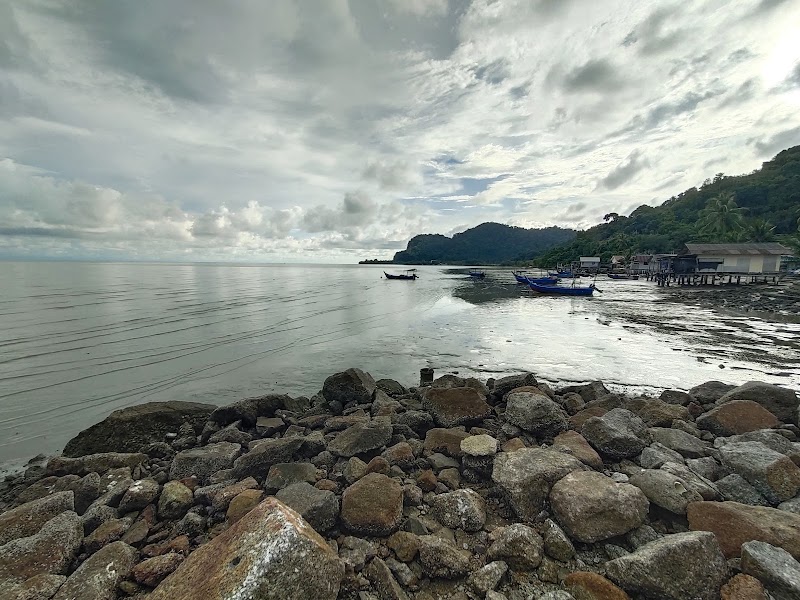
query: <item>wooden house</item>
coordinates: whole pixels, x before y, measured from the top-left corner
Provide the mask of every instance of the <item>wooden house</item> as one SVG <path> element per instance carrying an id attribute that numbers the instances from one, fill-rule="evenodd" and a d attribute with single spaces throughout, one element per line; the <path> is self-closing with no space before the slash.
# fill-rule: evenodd
<path id="1" fill-rule="evenodd" d="M 792 255 L 791 250 L 778 243 L 707 244 L 703 243 L 690 243 L 685 246 L 684 251 L 679 257 L 684 264 L 694 263 L 694 272 L 705 274 L 768 275 L 780 273 L 781 257 Z"/>

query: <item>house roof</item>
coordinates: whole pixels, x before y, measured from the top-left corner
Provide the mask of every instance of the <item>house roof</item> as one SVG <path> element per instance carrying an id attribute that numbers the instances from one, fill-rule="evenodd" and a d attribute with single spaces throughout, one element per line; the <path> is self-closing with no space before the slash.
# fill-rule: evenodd
<path id="1" fill-rule="evenodd" d="M 581 262 L 600 262 L 600 257 L 589 257 L 581 256 L 580 259 Z"/>
<path id="2" fill-rule="evenodd" d="M 773 242 L 769 243 L 716 244 L 694 243 L 686 244 L 687 254 L 698 255 L 763 255 L 791 255 L 792 251 L 781 244 Z"/>

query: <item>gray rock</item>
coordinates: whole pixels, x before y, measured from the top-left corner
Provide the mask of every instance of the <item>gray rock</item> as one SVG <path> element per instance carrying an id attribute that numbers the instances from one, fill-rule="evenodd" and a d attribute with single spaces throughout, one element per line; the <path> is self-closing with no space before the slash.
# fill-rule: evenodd
<path id="1" fill-rule="evenodd" d="M 674 451 L 686 458 L 695 459 L 701 458 L 709 455 L 711 447 L 708 443 L 684 431 L 677 429 L 657 427 L 648 428 L 648 431 L 653 440 Z"/>
<path id="2" fill-rule="evenodd" d="M 720 479 L 716 482 L 716 486 L 724 501 L 734 501 L 739 503 L 757 506 L 769 506 L 769 502 L 752 486 L 740 475 L 734 473 Z"/>
<path id="3" fill-rule="evenodd" d="M 579 460 L 562 452 L 536 448 L 524 448 L 511 453 L 501 453 L 496 456 L 492 473 L 492 480 L 508 499 L 519 519 L 534 520 L 543 507 L 551 486 L 564 476 L 573 471 L 586 470 L 586 466 Z"/>
<path id="4" fill-rule="evenodd" d="M 443 388 L 432 388 L 427 389 L 423 397 L 423 407 L 431 413 L 436 424 L 442 427 L 453 427 L 463 425 L 477 424 L 491 414 L 491 408 L 486 402 L 484 397 L 476 389 L 465 387 Z"/>
<path id="5" fill-rule="evenodd" d="M 168 481 L 164 486 L 159 499 L 158 506 L 158 514 L 161 519 L 166 520 L 176 520 L 182 518 L 183 516 L 193 504 L 194 500 L 192 491 L 189 488 L 178 481 Z"/>
<path id="6" fill-rule="evenodd" d="M 174 458 L 170 467 L 169 476 L 172 480 L 181 479 L 195 475 L 203 484 L 208 483 L 211 476 L 218 471 L 231 468 L 242 447 L 238 444 L 227 442 L 221 442 L 196 448 L 180 451 Z"/>
<path id="7" fill-rule="evenodd" d="M 689 390 L 689 395 L 693 397 L 699 404 L 705 404 L 714 403 L 727 393 L 735 388 L 735 386 L 716 381 L 709 381 L 694 387 Z"/>
<path id="8" fill-rule="evenodd" d="M 536 569 L 542 562 L 544 547 L 544 542 L 542 538 L 534 529 L 522 524 L 513 524 L 509 526 L 499 528 L 492 532 L 494 539 L 487 552 L 489 559 L 494 560 L 502 560 L 514 569 L 523 571 Z"/>
<path id="9" fill-rule="evenodd" d="M 41 574 L 65 575 L 83 542 L 83 524 L 81 519 L 74 511 L 66 511 L 47 521 L 36 534 L 12 540 L 0 547 L 0 581 L 7 580 L 21 582 Z"/>
<path id="10" fill-rule="evenodd" d="M 784 511 L 791 512 L 796 514 L 800 514 L 800 496 L 799 496 L 786 501 L 779 504 L 777 508 Z"/>
<path id="11" fill-rule="evenodd" d="M 769 448 L 788 457 L 797 464 L 800 464 L 800 449 L 781 434 L 774 430 L 759 430 L 732 436 L 725 438 L 716 438 L 715 445 L 719 447 L 730 443 L 745 442 L 753 441 L 762 443 Z"/>
<path id="12" fill-rule="evenodd" d="M 461 450 L 465 456 L 480 458 L 493 456 L 497 453 L 498 445 L 498 440 L 491 436 L 486 434 L 471 436 L 461 441 Z"/>
<path id="13" fill-rule="evenodd" d="M 687 505 L 691 502 L 702 501 L 702 496 L 691 488 L 685 481 L 673 474 L 662 470 L 643 470 L 632 475 L 629 480 L 631 484 L 640 489 L 651 502 L 675 514 L 686 514 Z"/>
<path id="14" fill-rule="evenodd" d="M 581 434 L 598 452 L 613 460 L 635 457 L 649 444 L 649 437 L 646 426 L 642 420 L 630 411 L 620 408 L 616 408 L 599 417 L 592 417 L 586 420 L 581 429 Z"/>
<path id="15" fill-rule="evenodd" d="M 120 502 L 118 509 L 119 514 L 123 515 L 129 512 L 138 511 L 150 504 L 157 498 L 160 490 L 159 484 L 153 478 L 148 478 L 135 481 L 127 489 Z"/>
<path id="16" fill-rule="evenodd" d="M 709 532 L 690 532 L 670 535 L 649 543 L 630 554 L 608 562 L 605 566 L 606 576 L 629 593 L 655 600 L 684 600 L 688 598 L 710 600 L 718 598 L 721 585 L 726 581 L 728 574 L 727 564 L 714 535 Z"/>
<path id="17" fill-rule="evenodd" d="M 568 592 L 561 590 L 556 590 L 554 591 L 550 591 L 540 596 L 538 596 L 537 600 L 575 600 L 575 597 Z"/>
<path id="18" fill-rule="evenodd" d="M 714 483 L 719 479 L 729 474 L 728 468 L 724 468 L 711 456 L 695 459 L 687 459 L 686 464 L 693 472 Z"/>
<path id="19" fill-rule="evenodd" d="M 502 561 L 493 561 L 471 574 L 467 580 L 467 584 L 474 592 L 480 596 L 485 596 L 490 590 L 494 590 L 508 570 L 508 565 Z"/>
<path id="20" fill-rule="evenodd" d="M 0 546 L 13 540 L 33 535 L 38 532 L 45 523 L 64 512 L 74 510 L 74 497 L 72 491 L 63 491 L 23 504 L 0 515 Z"/>
<path id="21" fill-rule="evenodd" d="M 472 489 L 461 489 L 452 492 L 438 495 L 432 499 L 430 503 L 434 517 L 443 525 L 452 529 L 460 528 L 468 532 L 475 532 L 483 528 L 487 518 L 485 500 Z"/>
<path id="22" fill-rule="evenodd" d="M 751 381 L 729 391 L 717 400 L 718 405 L 737 400 L 747 400 L 759 403 L 783 422 L 797 424 L 798 415 L 797 413 L 800 400 L 793 390 L 766 383 Z"/>
<path id="23" fill-rule="evenodd" d="M 587 404 L 604 398 L 610 394 L 609 390 L 605 386 L 601 381 L 595 381 L 586 384 L 574 385 L 565 387 L 559 390 L 559 394 L 564 395 L 568 393 L 576 393 L 580 395 Z"/>
<path id="24" fill-rule="evenodd" d="M 317 469 L 312 463 L 280 463 L 272 466 L 269 471 L 264 483 L 264 488 L 267 493 L 272 494 L 294 483 L 305 482 L 312 484 L 316 481 Z"/>
<path id="25" fill-rule="evenodd" d="M 228 529 L 191 553 L 183 563 L 148 596 L 148 600 L 218 600 L 237 598 L 248 599 L 291 600 L 298 598 L 312 598 L 320 600 L 336 600 L 344 572 L 344 566 L 330 546 L 295 512 L 270 496 Z"/>
<path id="26" fill-rule="evenodd" d="M 602 474 L 590 471 L 570 473 L 557 482 L 552 488 L 549 498 L 551 507 L 557 519 L 571 538 L 586 543 L 592 543 L 620 535 L 642 525 L 648 513 L 649 503 L 642 491 L 633 485 L 618 483 Z"/>
<path id="27" fill-rule="evenodd" d="M 351 402 L 366 404 L 370 402 L 376 386 L 375 382 L 370 374 L 356 368 L 351 368 L 345 371 L 330 376 L 324 381 L 322 393 L 327 403 L 339 402 L 344 406 Z"/>
<path id="28" fill-rule="evenodd" d="M 240 423 L 238 421 L 229 425 L 214 433 L 209 437 L 208 442 L 213 443 L 226 442 L 239 444 L 243 446 L 247 445 L 252 439 L 252 435 L 242 431 L 239 429 Z"/>
<path id="29" fill-rule="evenodd" d="M 266 477 L 270 468 L 275 464 L 289 462 L 302 445 L 303 437 L 288 437 L 290 438 L 267 439 L 257 443 L 250 451 L 238 457 L 233 464 L 233 475 L 238 480 L 251 476 L 260 480 Z"/>
<path id="30" fill-rule="evenodd" d="M 692 396 L 688 393 L 678 390 L 664 390 L 660 396 L 660 400 L 667 403 L 685 406 L 691 403 L 693 400 Z"/>
<path id="31" fill-rule="evenodd" d="M 557 523 L 551 519 L 546 519 L 544 525 L 544 532 L 543 536 L 545 553 L 556 560 L 563 562 L 569 561 L 575 554 L 575 549 L 571 541 Z"/>
<path id="32" fill-rule="evenodd" d="M 535 435 L 551 438 L 567 428 L 568 415 L 560 406 L 551 400 L 548 396 L 534 388 L 523 388 L 523 389 L 510 392 L 506 395 L 506 410 L 504 416 L 505 420 Z"/>
<path id="33" fill-rule="evenodd" d="M 795 496 L 800 489 L 800 468 L 786 456 L 775 451 L 760 442 L 739 442 L 726 444 L 719 449 L 721 462 L 735 473 L 742 476 L 772 504 L 776 505 Z"/>
<path id="34" fill-rule="evenodd" d="M 686 485 L 688 489 L 693 490 L 701 495 L 704 500 L 717 500 L 720 496 L 719 492 L 716 487 L 712 482 L 697 474 L 683 464 L 668 462 L 661 466 L 661 470 L 665 471 L 678 477 Z"/>
<path id="35" fill-rule="evenodd" d="M 46 466 L 46 475 L 76 475 L 83 476 L 94 472 L 102 475 L 108 471 L 123 468 L 133 468 L 148 460 L 148 456 L 141 453 L 129 453 L 107 452 L 71 458 L 63 456 L 57 456 L 50 459 Z"/>
<path id="36" fill-rule="evenodd" d="M 82 516 L 84 535 L 88 535 L 104 523 L 109 521 L 118 517 L 117 511 L 115 508 L 102 504 L 96 504 L 89 508 Z"/>
<path id="37" fill-rule="evenodd" d="M 357 457 L 351 457 L 344 466 L 343 475 L 348 484 L 354 483 L 366 475 L 367 469 L 367 463 L 366 463 Z"/>
<path id="38" fill-rule="evenodd" d="M 361 571 L 367 562 L 376 556 L 377 552 L 373 544 L 366 540 L 351 536 L 346 536 L 342 541 L 339 550 L 339 556 L 345 563 L 356 571 Z"/>
<path id="39" fill-rule="evenodd" d="M 379 600 L 408 600 L 408 596 L 398 583 L 388 566 L 381 558 L 375 557 L 364 572 L 364 573 L 371 583 L 373 588 L 377 593 Z"/>
<path id="40" fill-rule="evenodd" d="M 164 441 L 166 433 L 177 432 L 182 424 L 189 423 L 195 430 L 200 431 L 211 413 L 217 408 L 213 405 L 190 402 L 169 401 L 145 403 L 114 411 L 104 420 L 83 431 L 67 443 L 64 449 L 64 456 L 75 457 L 106 452 L 138 452 L 140 448 L 151 443 Z"/>
<path id="41" fill-rule="evenodd" d="M 328 444 L 328 450 L 337 456 L 350 457 L 365 453 L 370 451 L 377 450 L 391 442 L 392 430 L 391 424 L 387 419 L 379 418 L 370 422 L 354 424 L 338 434 L 334 440 Z"/>
<path id="42" fill-rule="evenodd" d="M 492 393 L 495 398 L 500 399 L 504 397 L 509 392 L 516 388 L 530 386 L 536 386 L 537 382 L 535 376 L 531 373 L 526 373 L 524 374 L 508 376 L 496 379 L 492 388 Z"/>
<path id="43" fill-rule="evenodd" d="M 455 544 L 436 536 L 426 535 L 419 537 L 419 561 L 425 575 L 431 578 L 439 578 L 452 579 L 461 577 L 467 574 L 470 569 L 469 559 L 456 548 Z"/>
<path id="44" fill-rule="evenodd" d="M 683 463 L 683 457 L 678 453 L 657 442 L 655 442 L 643 449 L 637 460 L 641 467 L 647 469 L 655 469 L 659 468 L 664 464 L 668 462 L 674 462 Z"/>
<path id="45" fill-rule="evenodd" d="M 316 531 L 322 533 L 332 528 L 335 524 L 339 514 L 339 503 L 335 494 L 330 491 L 320 490 L 304 481 L 289 485 L 278 491 L 276 498 L 299 513 Z"/>
<path id="46" fill-rule="evenodd" d="M 403 497 L 402 488 L 398 482 L 382 474 L 370 473 L 365 476 L 347 488 L 342 494 L 341 519 L 346 528 L 356 534 L 380 536 L 388 535 L 396 530 L 402 521 Z"/>
<path id="47" fill-rule="evenodd" d="M 643 525 L 627 533 L 626 535 L 626 539 L 632 548 L 637 549 L 652 541 L 659 539 L 658 533 L 649 525 Z"/>
<path id="48" fill-rule="evenodd" d="M 406 395 L 408 391 L 403 385 L 396 381 L 391 379 L 380 379 L 375 382 L 376 387 L 380 389 L 391 397 Z"/>
<path id="49" fill-rule="evenodd" d="M 276 410 L 283 408 L 288 397 L 283 395 L 270 394 L 259 397 L 247 398 L 215 409 L 208 419 L 222 427 L 240 421 L 245 428 L 254 428 L 259 417 L 273 417 Z"/>
<path id="50" fill-rule="evenodd" d="M 435 424 L 432 416 L 427 411 L 411 410 L 396 416 L 395 423 L 407 426 L 419 436 L 424 437 L 427 431 L 433 428 Z"/>
<path id="51" fill-rule="evenodd" d="M 776 600 L 795 600 L 800 597 L 800 563 L 785 550 L 760 541 L 749 541 L 742 544 L 741 557 L 741 567 L 743 572 L 756 578 L 761 581 Z"/>
<path id="52" fill-rule="evenodd" d="M 136 549 L 121 541 L 117 541 L 103 547 L 81 564 L 59 589 L 53 600 L 116 600 L 117 596 L 116 591 L 118 584 L 129 576 L 137 560 L 138 554 Z"/>
<path id="53" fill-rule="evenodd" d="M 460 465 L 458 460 L 437 452 L 432 454 L 428 457 L 428 461 L 433 471 L 437 473 L 444 469 L 451 468 L 459 468 Z"/>

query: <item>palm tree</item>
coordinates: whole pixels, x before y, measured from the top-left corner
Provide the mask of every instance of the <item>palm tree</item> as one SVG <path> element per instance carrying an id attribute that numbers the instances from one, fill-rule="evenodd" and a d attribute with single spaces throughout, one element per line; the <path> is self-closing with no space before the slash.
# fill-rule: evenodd
<path id="1" fill-rule="evenodd" d="M 774 225 L 762 218 L 756 218 L 748 223 L 746 229 L 746 237 L 753 242 L 769 242 L 775 239 L 774 233 L 775 227 Z"/>
<path id="2" fill-rule="evenodd" d="M 743 214 L 745 209 L 738 206 L 732 194 L 720 194 L 710 200 L 704 209 L 700 213 L 698 228 L 700 232 L 709 234 L 714 237 L 724 240 L 735 238 L 744 228 Z"/>

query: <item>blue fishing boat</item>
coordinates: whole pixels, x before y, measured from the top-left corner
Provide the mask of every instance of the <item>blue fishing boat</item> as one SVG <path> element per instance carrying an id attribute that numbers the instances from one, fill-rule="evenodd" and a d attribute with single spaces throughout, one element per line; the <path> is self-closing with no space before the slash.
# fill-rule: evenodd
<path id="1" fill-rule="evenodd" d="M 555 285 L 558 281 L 558 278 L 554 276 L 538 277 L 531 277 L 527 276 L 524 272 L 518 271 L 512 272 L 518 284 L 527 284 L 531 281 L 535 283 L 546 285 L 549 284 Z"/>
<path id="2" fill-rule="evenodd" d="M 473 270 L 469 271 L 469 277 L 477 279 L 481 279 L 485 278 L 485 272 L 483 271 L 471 271 Z"/>
<path id="3" fill-rule="evenodd" d="M 404 274 L 389 274 L 384 272 L 386 279 L 391 280 L 414 280 L 418 278 L 417 273 L 412 273 L 410 269 Z"/>
<path id="4" fill-rule="evenodd" d="M 551 285 L 543 285 L 535 283 L 529 281 L 529 286 L 533 291 L 544 294 L 570 296 L 591 296 L 595 290 L 600 291 L 592 284 L 587 287 L 571 287 Z"/>
<path id="5" fill-rule="evenodd" d="M 552 277 L 563 278 L 574 278 L 575 274 L 571 271 L 558 271 L 554 272 L 548 272 L 548 275 Z"/>

